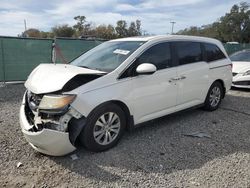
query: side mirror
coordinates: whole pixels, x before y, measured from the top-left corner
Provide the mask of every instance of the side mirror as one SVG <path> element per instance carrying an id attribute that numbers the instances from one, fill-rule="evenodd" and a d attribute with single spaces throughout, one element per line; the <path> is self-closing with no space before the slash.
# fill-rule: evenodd
<path id="1" fill-rule="evenodd" d="M 156 66 L 150 63 L 142 63 L 144 64 L 140 64 L 136 69 L 136 72 L 139 74 L 154 74 L 152 73 L 156 72 L 157 69 Z"/>

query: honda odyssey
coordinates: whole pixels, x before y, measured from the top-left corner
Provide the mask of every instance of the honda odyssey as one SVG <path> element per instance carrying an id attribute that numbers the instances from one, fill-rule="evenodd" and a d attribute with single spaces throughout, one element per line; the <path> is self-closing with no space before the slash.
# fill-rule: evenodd
<path id="1" fill-rule="evenodd" d="M 118 39 L 105 42 L 80 56 L 68 64 L 42 64 L 35 68 L 28 78 L 25 84 L 27 90 L 24 95 L 20 111 L 20 124 L 25 138 L 34 149 L 42 153 L 55 156 L 64 155 L 73 151 L 79 143 L 92 151 L 104 151 L 116 145 L 126 129 L 132 129 L 142 123 L 160 117 L 195 106 L 202 106 L 205 110 L 212 111 L 217 109 L 232 83 L 232 64 L 221 43 L 214 39 L 199 37 L 171 35 L 163 36 L 137 37 Z"/>

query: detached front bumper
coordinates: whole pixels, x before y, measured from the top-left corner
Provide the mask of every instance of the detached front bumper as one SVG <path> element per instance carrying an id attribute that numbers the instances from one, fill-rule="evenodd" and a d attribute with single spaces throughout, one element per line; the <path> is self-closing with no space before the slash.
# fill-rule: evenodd
<path id="1" fill-rule="evenodd" d="M 232 87 L 233 85 L 233 87 L 242 88 L 249 88 L 250 90 L 250 75 L 248 76 L 244 76 L 240 73 L 236 75 L 233 77 Z"/>
<path id="2" fill-rule="evenodd" d="M 69 133 L 65 132 L 63 132 L 45 128 L 40 131 L 35 132 L 31 131 L 29 131 L 32 126 L 28 121 L 25 112 L 25 106 L 23 103 L 20 110 L 20 123 L 24 136 L 29 143 L 33 148 L 39 152 L 49 155 L 56 156 L 60 156 L 65 155 L 75 150 L 76 149 L 71 143 L 69 139 Z"/>

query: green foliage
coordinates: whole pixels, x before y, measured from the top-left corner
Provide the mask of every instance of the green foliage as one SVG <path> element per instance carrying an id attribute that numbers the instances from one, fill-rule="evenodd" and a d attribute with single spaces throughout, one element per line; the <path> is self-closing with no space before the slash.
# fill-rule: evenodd
<path id="1" fill-rule="evenodd" d="M 141 25 L 141 21 L 140 20 L 136 20 L 136 22 L 132 22 L 130 23 L 130 27 L 128 29 L 128 36 L 140 36 L 141 34 L 141 27 L 140 29 Z"/>
<path id="2" fill-rule="evenodd" d="M 128 28 L 128 24 L 125 20 L 121 20 L 117 21 L 116 26 L 110 25 L 105 25 L 103 24 L 96 27 L 95 27 L 90 23 L 86 21 L 86 17 L 84 16 L 79 16 L 81 15 L 74 17 L 76 24 L 72 27 L 66 24 L 61 25 L 53 27 L 52 27 L 50 32 L 39 31 L 38 29 L 30 29 L 20 35 L 20 36 L 25 37 L 49 38 L 60 37 L 71 37 L 78 38 L 91 37 L 95 37 L 105 39 L 112 39 L 126 37 L 134 36 L 138 36 L 142 35 L 141 28 L 141 22 L 140 20 L 132 21 Z"/>
<path id="3" fill-rule="evenodd" d="M 52 31 L 56 37 L 72 37 L 75 31 L 74 29 L 66 24 L 63 25 L 57 26 L 56 26 L 52 28 Z"/>
<path id="4" fill-rule="evenodd" d="M 136 20 L 136 22 L 131 22 L 129 27 L 126 26 L 128 25 L 127 22 L 124 20 L 120 20 L 116 22 L 118 23 L 117 24 L 115 28 L 116 34 L 118 38 L 124 37 L 139 36 L 141 35 L 141 22 L 140 20 Z"/>
<path id="5" fill-rule="evenodd" d="M 116 32 L 113 26 L 111 25 L 105 26 L 107 25 L 101 25 L 95 28 L 95 36 L 98 38 L 108 39 L 112 39 L 116 38 Z"/>
<path id="6" fill-rule="evenodd" d="M 234 5 L 231 9 L 229 13 L 227 13 L 219 19 L 220 20 L 209 25 L 206 25 L 201 27 L 197 27 L 193 26 L 189 28 L 180 31 L 176 34 L 203 36 L 209 37 L 216 38 L 224 42 L 234 41 L 242 43 L 249 43 L 250 41 L 250 9 L 249 11 L 250 6 L 247 2 L 243 2 L 238 5 Z"/>
<path id="7" fill-rule="evenodd" d="M 41 34 L 39 30 L 34 28 L 31 28 L 27 30 L 20 35 L 23 37 L 33 37 L 40 38 L 41 36 Z"/>
<path id="8" fill-rule="evenodd" d="M 80 34 L 78 35 L 82 35 L 84 30 L 86 21 L 86 17 L 84 16 L 80 16 L 80 15 L 73 18 L 78 22 L 72 27 Z"/>
<path id="9" fill-rule="evenodd" d="M 124 20 L 120 20 L 116 22 L 118 23 L 117 24 L 115 28 L 116 32 L 118 38 L 125 37 L 129 36 L 128 35 L 127 22 Z"/>

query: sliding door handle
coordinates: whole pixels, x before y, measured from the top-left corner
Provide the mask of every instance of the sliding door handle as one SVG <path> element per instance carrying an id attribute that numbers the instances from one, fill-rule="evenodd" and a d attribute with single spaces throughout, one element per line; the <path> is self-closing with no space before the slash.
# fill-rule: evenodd
<path id="1" fill-rule="evenodd" d="M 178 78 L 170 78 L 169 82 L 172 83 L 170 82 L 178 81 L 180 79 Z"/>

